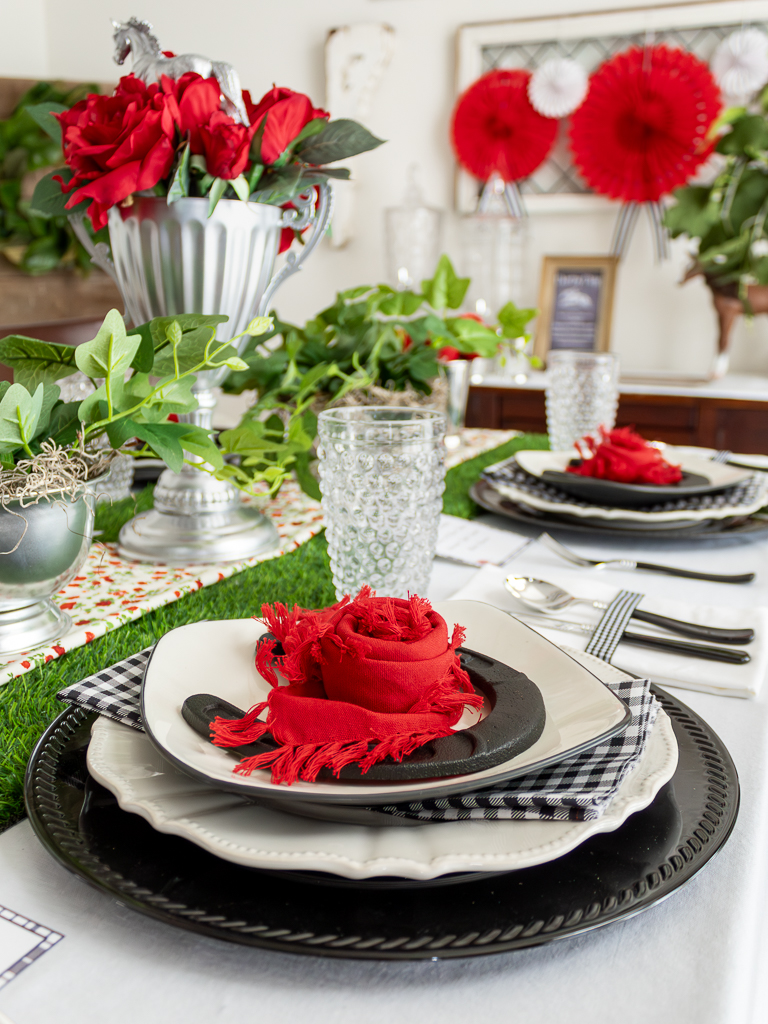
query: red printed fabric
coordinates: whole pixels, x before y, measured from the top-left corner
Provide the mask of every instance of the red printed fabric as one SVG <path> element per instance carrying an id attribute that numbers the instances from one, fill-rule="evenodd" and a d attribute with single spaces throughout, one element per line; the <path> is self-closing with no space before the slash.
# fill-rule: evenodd
<path id="1" fill-rule="evenodd" d="M 347 597 L 327 610 L 311 611 L 279 604 L 262 606 L 262 618 L 276 640 L 266 640 L 257 648 L 256 667 L 273 687 L 266 702 L 254 706 L 241 720 L 216 719 L 212 726 L 213 743 L 224 748 L 253 742 L 268 731 L 279 745 L 277 749 L 242 760 L 234 770 L 246 775 L 259 768 L 271 767 L 273 782 L 314 781 L 324 767 L 337 774 L 348 764 L 357 763 L 363 772 L 388 756 L 398 761 L 426 743 L 449 734 L 467 706 L 482 707 L 482 696 L 476 695 L 455 651 L 463 642 L 464 630 L 457 625 L 449 638 L 446 622 L 425 599 L 414 596 L 409 599 L 377 598 L 365 587 L 353 601 Z M 285 654 L 275 657 L 276 643 L 280 643 Z M 258 718 L 266 710 L 266 721 Z"/>
<path id="2" fill-rule="evenodd" d="M 575 444 L 582 458 L 580 462 L 569 464 L 567 472 L 582 476 L 633 484 L 667 485 L 679 482 L 683 476 L 681 468 L 666 461 L 659 449 L 650 445 L 630 427 L 620 428 L 608 432 L 601 426 L 599 442 L 589 435 Z"/>

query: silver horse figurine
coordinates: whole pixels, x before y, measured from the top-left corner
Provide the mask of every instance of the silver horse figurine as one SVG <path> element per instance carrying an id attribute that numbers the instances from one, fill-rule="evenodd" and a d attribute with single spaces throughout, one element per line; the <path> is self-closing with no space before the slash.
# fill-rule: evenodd
<path id="1" fill-rule="evenodd" d="M 121 66 L 130 52 L 133 57 L 133 73 L 148 85 L 159 80 L 163 74 L 175 80 L 188 72 L 194 72 L 205 78 L 214 77 L 219 83 L 224 111 L 244 125 L 249 126 L 249 118 L 243 101 L 239 76 L 231 65 L 222 61 L 212 61 L 205 57 L 193 54 L 186 54 L 173 57 L 164 56 L 157 38 L 152 34 L 152 25 L 136 18 L 130 18 L 127 22 L 120 23 L 113 20 L 115 48 L 114 61 Z"/>

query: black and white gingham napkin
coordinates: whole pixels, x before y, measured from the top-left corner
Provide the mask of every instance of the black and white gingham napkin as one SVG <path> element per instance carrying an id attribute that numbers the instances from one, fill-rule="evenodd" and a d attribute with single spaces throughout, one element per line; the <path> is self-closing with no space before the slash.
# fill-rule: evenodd
<path id="1" fill-rule="evenodd" d="M 577 756 L 489 788 L 466 792 L 459 795 L 377 807 L 378 811 L 427 822 L 479 819 L 494 820 L 594 820 L 600 818 L 628 774 L 637 764 L 644 752 L 660 706 L 650 691 L 650 680 L 633 680 L 607 684 L 628 706 L 632 714 L 629 726 L 624 732 Z"/>
<path id="2" fill-rule="evenodd" d="M 650 693 L 648 680 L 632 680 L 608 685 L 630 708 L 632 717 L 626 731 L 583 754 L 492 788 L 469 792 L 458 796 L 375 808 L 392 815 L 428 821 L 480 819 L 592 820 L 600 817 L 626 776 L 636 765 L 644 751 L 657 714 L 658 704 Z M 144 669 L 151 652 L 150 647 L 59 692 L 57 696 L 62 702 L 86 707 L 143 732 L 140 710 L 140 692 Z M 625 625 L 634 606 L 619 595 L 602 617 L 616 623 L 616 608 L 624 608 Z M 618 641 L 623 626 L 616 636 L 616 628 L 604 633 L 597 647 L 609 658 Z"/>
<path id="3" fill-rule="evenodd" d="M 144 731 L 140 711 L 140 692 L 145 667 L 153 648 L 149 647 L 115 664 L 101 672 L 85 678 L 59 692 L 56 697 L 64 703 L 86 707 L 140 731 Z"/>
<path id="4" fill-rule="evenodd" d="M 585 508 L 612 508 L 583 500 L 567 493 L 522 469 L 513 457 L 486 468 L 481 477 L 493 486 L 506 485 L 550 503 L 567 505 Z M 741 507 L 751 507 L 760 494 L 763 484 L 760 474 L 756 474 L 745 481 L 719 492 L 661 502 L 635 509 L 646 513 L 656 513 L 682 510 L 696 512 L 722 508 L 732 509 L 736 515 Z"/>

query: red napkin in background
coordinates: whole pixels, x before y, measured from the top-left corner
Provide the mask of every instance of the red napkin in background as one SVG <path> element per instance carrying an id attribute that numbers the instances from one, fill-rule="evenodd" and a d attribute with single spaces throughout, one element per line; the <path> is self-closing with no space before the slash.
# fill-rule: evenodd
<path id="1" fill-rule="evenodd" d="M 268 731 L 279 745 L 278 749 L 244 759 L 234 769 L 242 775 L 271 765 L 273 782 L 314 781 L 322 768 L 329 768 L 337 775 L 347 764 L 358 763 L 363 773 L 388 756 L 398 761 L 425 743 L 449 734 L 467 706 L 481 708 L 483 696 L 476 694 L 455 653 L 465 637 L 463 628 L 455 625 L 450 639 L 445 621 L 424 598 L 376 598 L 366 586 L 353 601 L 348 596 L 334 606 L 319 611 L 264 605 L 261 616 L 275 639 L 265 639 L 257 648 L 256 667 L 273 688 L 266 702 L 254 706 L 241 720 L 216 719 L 211 728 L 213 743 L 224 748 L 253 742 Z M 278 641 L 285 653 L 274 654 Z M 266 709 L 266 722 L 257 718 Z M 282 686 L 274 667 L 286 681 Z"/>
<path id="2" fill-rule="evenodd" d="M 609 432 L 600 426 L 600 442 L 588 436 L 575 444 L 582 458 L 582 462 L 569 464 L 567 472 L 583 476 L 625 483 L 665 485 L 676 483 L 682 479 L 682 469 L 666 461 L 660 450 L 650 445 L 630 427 L 618 428 Z M 581 445 L 586 447 L 588 455 Z"/>

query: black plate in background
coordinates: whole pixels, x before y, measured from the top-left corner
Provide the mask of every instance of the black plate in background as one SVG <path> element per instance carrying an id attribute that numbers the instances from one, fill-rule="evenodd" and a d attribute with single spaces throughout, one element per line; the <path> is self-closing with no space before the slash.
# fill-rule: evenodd
<path id="1" fill-rule="evenodd" d="M 653 690 L 672 720 L 679 747 L 678 770 L 649 807 L 630 816 L 618 830 L 591 837 L 574 851 L 547 864 L 494 876 L 476 875 L 470 880 L 444 879 L 446 885 L 399 880 L 346 881 L 332 876 L 260 871 L 224 861 L 183 838 L 158 833 L 141 816 L 120 810 L 115 797 L 89 777 L 85 756 L 94 714 L 77 707 L 69 708 L 45 731 L 30 760 L 24 787 L 29 819 L 41 842 L 64 866 L 121 903 L 171 925 L 234 942 L 295 953 L 373 959 L 422 959 L 475 956 L 527 947 L 582 933 L 637 914 L 664 899 L 697 873 L 728 838 L 738 813 L 739 785 L 735 767 L 723 743 L 701 718 L 665 691 Z"/>
<path id="2" fill-rule="evenodd" d="M 639 485 L 581 476 L 572 473 L 548 470 L 536 478 L 566 493 L 593 504 L 611 507 L 647 507 L 670 501 L 675 501 L 700 495 L 721 492 L 735 485 L 720 485 L 714 484 L 704 475 L 684 472 L 681 480 L 673 485 Z"/>
<path id="3" fill-rule="evenodd" d="M 585 521 L 581 518 L 558 515 L 518 504 L 500 493 L 487 481 L 480 479 L 471 487 L 469 495 L 477 504 L 489 511 L 548 532 L 559 530 L 587 534 L 596 537 L 617 536 L 643 540 L 714 541 L 733 537 L 768 533 L 768 521 L 751 517 L 735 517 L 718 520 L 708 520 L 696 525 L 668 530 L 662 529 L 623 528 L 619 526 L 593 525 L 594 520 Z"/>

